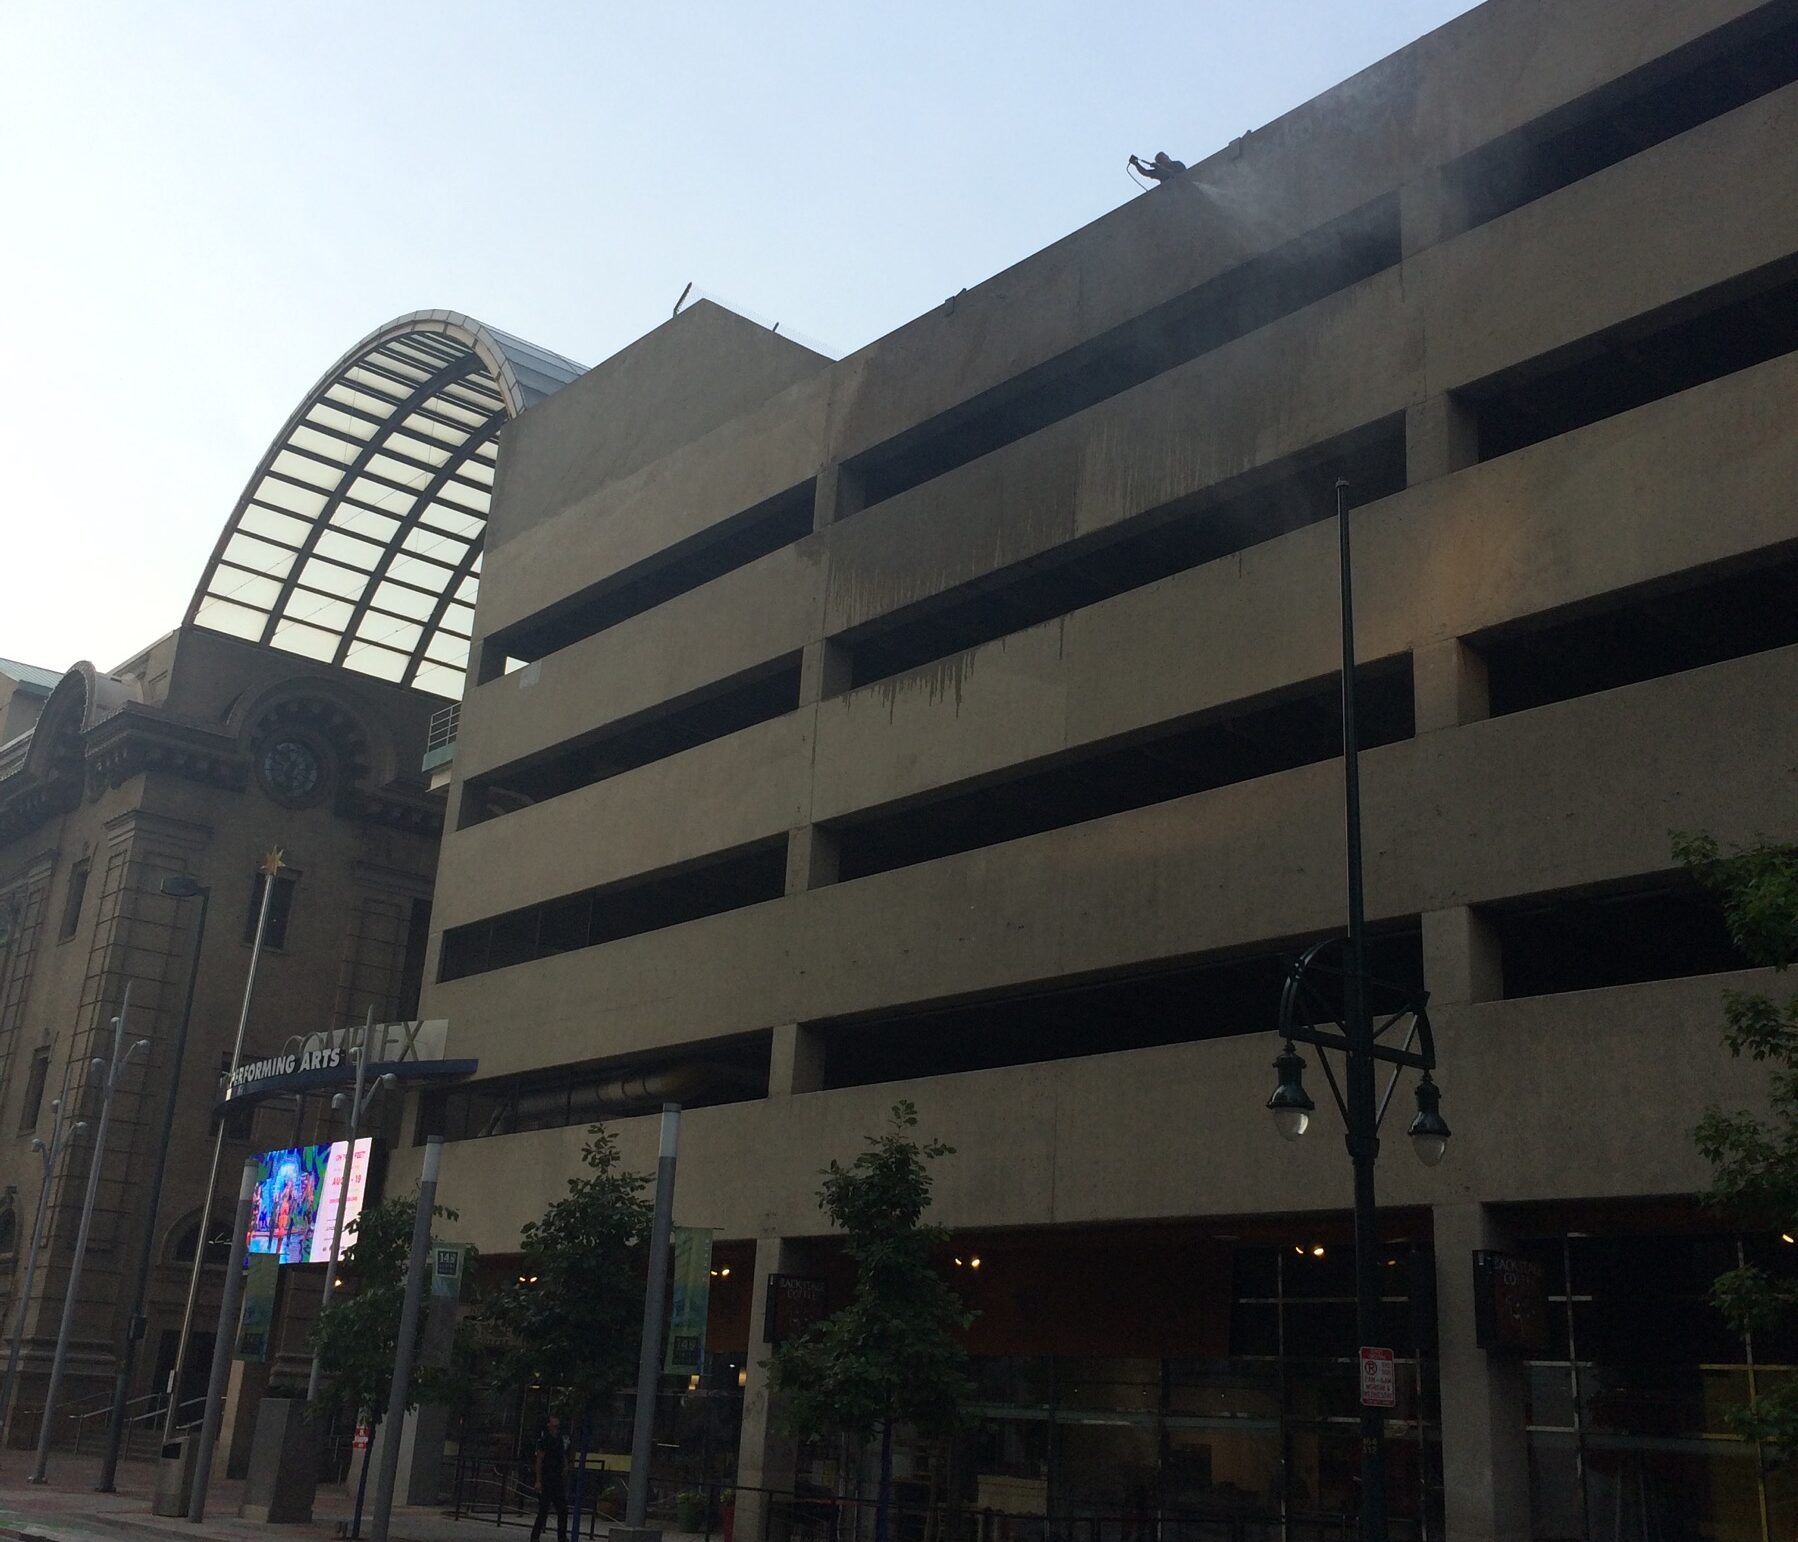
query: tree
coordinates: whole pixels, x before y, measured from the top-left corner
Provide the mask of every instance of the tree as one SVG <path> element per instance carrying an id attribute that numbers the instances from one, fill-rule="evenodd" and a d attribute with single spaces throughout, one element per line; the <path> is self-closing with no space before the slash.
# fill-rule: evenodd
<path id="1" fill-rule="evenodd" d="M 541 1218 L 522 1227 L 520 1281 L 493 1294 L 483 1306 L 482 1327 L 496 1340 L 496 1376 L 505 1385 L 539 1385 L 569 1409 L 577 1450 L 586 1453 L 592 1417 L 601 1399 L 634 1374 L 640 1345 L 644 1290 L 643 1252 L 652 1219 L 652 1203 L 643 1193 L 651 1178 L 622 1168 L 616 1137 L 596 1123 L 580 1155 L 588 1174 L 568 1180 L 568 1194 L 550 1204 Z M 577 1525 L 581 1497 L 578 1487 L 575 1496 Z"/>
<path id="2" fill-rule="evenodd" d="M 1710 1203 L 1748 1223 L 1788 1232 L 1798 1225 L 1798 994 L 1784 1001 L 1753 992 L 1729 991 L 1724 994 L 1725 1042 L 1732 1056 L 1769 1064 L 1767 1112 L 1708 1110 L 1694 1130 L 1695 1144 L 1713 1169 Z M 1675 855 L 1720 902 L 1733 942 L 1752 964 L 1784 973 L 1798 960 L 1798 848 L 1766 843 L 1725 855 L 1708 835 L 1682 835 L 1675 839 Z M 1725 1273 L 1714 1282 L 1711 1300 L 1737 1330 L 1745 1334 L 1798 1317 L 1798 1281 L 1779 1279 L 1751 1264 Z M 1730 1412 L 1730 1423 L 1740 1434 L 1791 1451 L 1798 1450 L 1798 1382 L 1784 1381 L 1759 1394 L 1751 1405 Z"/>
<path id="3" fill-rule="evenodd" d="M 319 1402 L 322 1409 L 384 1411 L 389 1401 L 416 1211 L 416 1198 L 402 1195 L 367 1208 L 349 1226 L 353 1240 L 342 1260 L 357 1284 L 354 1296 L 333 1302 L 315 1327 L 313 1343 L 320 1356 L 324 1379 Z M 449 1369 L 417 1365 L 406 1405 L 453 1400 L 466 1373 L 469 1352 L 466 1334 L 460 1330 Z M 456 1220 L 455 1212 L 438 1205 L 432 1212 L 437 1219 Z M 422 1340 L 427 1316 L 420 1314 L 419 1333 Z"/>
<path id="4" fill-rule="evenodd" d="M 896 1103 L 886 1133 L 867 1137 L 867 1148 L 846 1168 L 834 1160 L 822 1175 L 819 1205 L 844 1234 L 846 1251 L 857 1269 L 850 1302 L 776 1350 L 770 1363 L 774 1387 L 784 1396 L 784 1421 L 794 1438 L 810 1439 L 839 1434 L 864 1443 L 878 1433 L 881 1441 L 876 1540 L 889 1542 L 892 1483 L 892 1443 L 895 1424 L 907 1422 L 927 1434 L 947 1434 L 973 1389 L 959 1335 L 973 1317 L 935 1268 L 931 1252 L 946 1242 L 946 1232 L 921 1220 L 931 1201 L 931 1164 L 953 1151 L 939 1140 L 920 1145 L 912 1133 L 919 1121 L 912 1103 Z"/>

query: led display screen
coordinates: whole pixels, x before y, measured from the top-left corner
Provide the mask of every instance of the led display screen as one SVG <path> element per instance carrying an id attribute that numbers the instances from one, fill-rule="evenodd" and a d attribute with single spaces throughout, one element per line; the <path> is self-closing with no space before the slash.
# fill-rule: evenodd
<path id="1" fill-rule="evenodd" d="M 281 1264 L 328 1262 L 338 1207 L 343 1205 L 343 1225 L 347 1233 L 362 1211 L 373 1138 L 365 1137 L 355 1142 L 353 1156 L 348 1141 L 273 1150 L 258 1157 L 258 1176 L 253 1195 L 247 1252 L 275 1255 Z M 350 1235 L 342 1244 L 346 1251 L 354 1239 Z"/>

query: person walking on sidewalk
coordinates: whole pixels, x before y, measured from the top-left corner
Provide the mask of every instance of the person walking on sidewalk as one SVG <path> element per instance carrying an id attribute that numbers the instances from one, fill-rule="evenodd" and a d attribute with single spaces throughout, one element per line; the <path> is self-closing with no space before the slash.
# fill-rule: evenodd
<path id="1" fill-rule="evenodd" d="M 544 1428 L 535 1446 L 534 1459 L 534 1476 L 539 1495 L 538 1512 L 530 1534 L 531 1542 L 540 1542 L 552 1505 L 556 1514 L 557 1542 L 568 1542 L 566 1484 L 567 1440 L 560 1432 L 559 1416 L 552 1411 L 547 1417 Z"/>

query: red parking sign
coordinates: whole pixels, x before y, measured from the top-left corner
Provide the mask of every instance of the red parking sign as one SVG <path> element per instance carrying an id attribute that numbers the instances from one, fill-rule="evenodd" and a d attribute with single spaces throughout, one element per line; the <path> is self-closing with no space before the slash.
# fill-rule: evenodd
<path id="1" fill-rule="evenodd" d="M 1366 1407 L 1392 1408 L 1396 1406 L 1396 1374 L 1393 1351 L 1389 1349 L 1363 1346 L 1360 1350 L 1360 1403 Z"/>
<path id="2" fill-rule="evenodd" d="M 358 1452 L 367 1450 L 370 1442 L 370 1426 L 364 1423 L 356 1426 L 354 1433 L 352 1444 L 353 1449 Z"/>

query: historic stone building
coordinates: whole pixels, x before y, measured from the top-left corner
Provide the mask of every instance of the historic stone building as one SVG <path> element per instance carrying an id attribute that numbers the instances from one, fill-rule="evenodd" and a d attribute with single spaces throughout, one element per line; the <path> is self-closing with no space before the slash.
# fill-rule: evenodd
<path id="1" fill-rule="evenodd" d="M 460 316 L 434 311 L 401 318 L 362 341 L 329 370 L 272 444 L 227 522 L 181 627 L 110 672 L 83 661 L 62 674 L 0 661 L 0 1131 L 0 1293 L 8 1335 L 23 1320 L 22 1373 L 11 1406 L 13 1442 L 34 1439 L 91 1162 L 101 1089 L 89 1061 L 111 1054 L 111 1023 L 130 992 L 125 1040 L 148 1039 L 115 1097 L 59 1420 L 84 1415 L 91 1444 L 125 1337 L 189 980 L 193 1009 L 152 1250 L 146 1334 L 131 1389 L 133 1417 L 146 1433 L 171 1366 L 197 1247 L 209 1250 L 182 1398 L 204 1391 L 236 1171 L 248 1151 L 337 1136 L 325 1098 L 289 1099 L 232 1122 L 211 1227 L 201 1224 L 219 1082 L 238 1031 L 268 849 L 285 851 L 244 1040 L 245 1057 L 276 1053 L 291 1035 L 417 1016 L 442 805 L 424 770 L 431 720 L 450 716 L 461 679 L 498 428 L 577 368 Z M 90 1126 L 53 1173 L 42 1261 L 30 1301 L 19 1301 L 43 1170 L 30 1142 L 49 1136 L 55 1100 Z M 300 1367 L 316 1281 L 288 1303 L 287 1368 Z M 205 903 L 162 891 L 178 875 L 207 889 Z"/>

